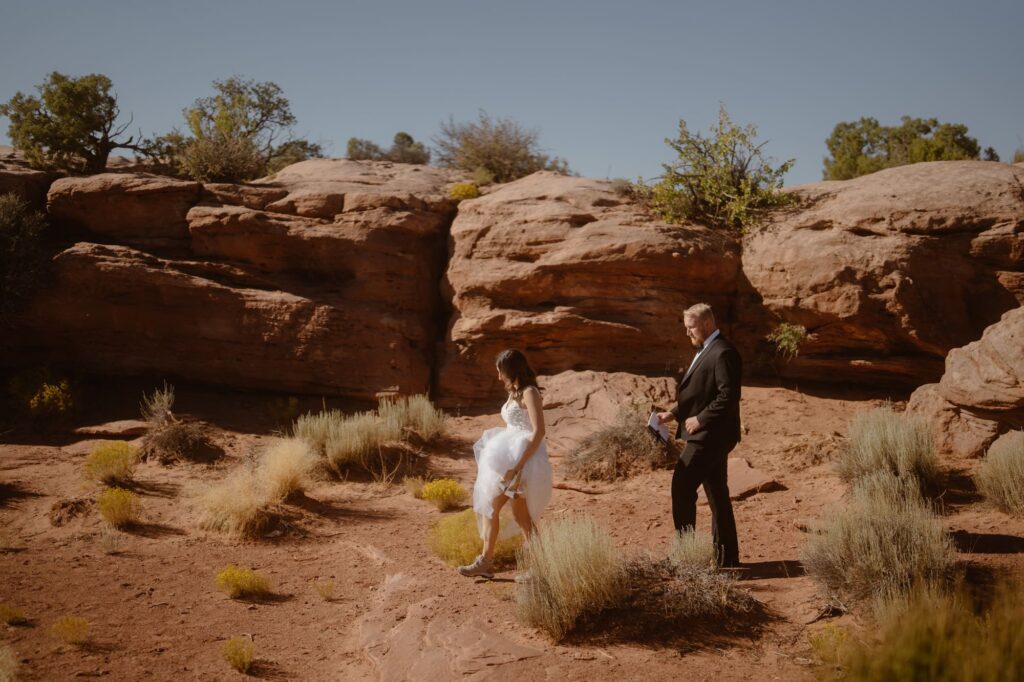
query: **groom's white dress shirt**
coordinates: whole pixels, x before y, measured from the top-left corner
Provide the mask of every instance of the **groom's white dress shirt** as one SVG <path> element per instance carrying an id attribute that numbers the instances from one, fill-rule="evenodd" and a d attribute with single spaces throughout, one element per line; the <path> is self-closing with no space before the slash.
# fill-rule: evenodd
<path id="1" fill-rule="evenodd" d="M 698 359 L 705 349 L 707 349 L 714 339 L 718 337 L 720 333 L 720 329 L 716 329 L 703 343 L 691 363 L 686 373 L 687 376 L 698 361 Z"/>

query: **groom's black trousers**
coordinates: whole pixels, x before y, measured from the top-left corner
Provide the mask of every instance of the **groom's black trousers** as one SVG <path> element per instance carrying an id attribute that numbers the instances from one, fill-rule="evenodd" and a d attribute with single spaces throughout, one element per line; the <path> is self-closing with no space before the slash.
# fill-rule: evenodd
<path id="1" fill-rule="evenodd" d="M 687 443 L 677 462 L 674 472 L 671 487 L 673 520 L 676 531 L 694 530 L 696 521 L 697 488 L 703 484 L 712 515 L 712 536 L 718 555 L 719 563 L 724 566 L 736 566 L 739 562 L 738 542 L 735 522 L 727 482 L 727 458 L 729 449 L 707 448 L 703 444 L 691 441 Z"/>

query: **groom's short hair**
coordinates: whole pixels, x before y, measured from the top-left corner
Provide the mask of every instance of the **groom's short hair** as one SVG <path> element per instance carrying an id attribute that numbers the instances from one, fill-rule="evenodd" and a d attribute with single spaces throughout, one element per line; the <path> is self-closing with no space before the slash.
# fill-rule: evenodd
<path id="1" fill-rule="evenodd" d="M 684 310 L 684 319 L 689 318 L 702 321 L 705 320 L 710 320 L 714 323 L 714 315 L 712 309 L 708 304 L 702 303 L 698 303 Z"/>

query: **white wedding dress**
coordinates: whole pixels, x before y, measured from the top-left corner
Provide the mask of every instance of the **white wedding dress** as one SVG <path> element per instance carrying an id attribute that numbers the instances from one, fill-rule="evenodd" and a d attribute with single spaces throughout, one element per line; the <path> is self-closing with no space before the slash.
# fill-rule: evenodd
<path id="1" fill-rule="evenodd" d="M 493 516 L 493 500 L 503 492 L 502 476 L 516 465 L 534 435 L 528 411 L 510 398 L 501 408 L 501 414 L 507 427 L 487 429 L 473 446 L 477 465 L 477 476 L 473 493 L 473 506 L 482 538 L 488 520 Z M 526 501 L 531 520 L 537 521 L 551 498 L 553 481 L 546 443 L 542 441 L 538 448 L 523 467 L 520 490 Z M 519 532 L 519 528 L 512 518 L 510 502 L 503 506 L 499 539 L 507 538 Z"/>

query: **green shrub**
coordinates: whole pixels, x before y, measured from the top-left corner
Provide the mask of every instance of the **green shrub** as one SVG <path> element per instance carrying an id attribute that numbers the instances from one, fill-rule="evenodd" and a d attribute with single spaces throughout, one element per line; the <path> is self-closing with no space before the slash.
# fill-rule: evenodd
<path id="1" fill-rule="evenodd" d="M 1024 432 L 1018 432 L 1009 436 L 1004 436 L 990 448 L 985 458 L 978 468 L 976 475 L 978 489 L 997 508 L 1015 517 L 1024 518 Z"/>
<path id="2" fill-rule="evenodd" d="M 140 459 L 139 449 L 124 441 L 104 441 L 95 446 L 87 458 L 84 466 L 86 478 L 109 485 L 131 482 L 133 469 Z"/>
<path id="3" fill-rule="evenodd" d="M 32 422 L 41 424 L 59 422 L 70 416 L 77 409 L 78 401 L 75 389 L 69 379 L 53 375 L 46 369 L 23 371 L 9 381 L 9 391 L 14 403 L 14 411 L 24 416 Z"/>
<path id="4" fill-rule="evenodd" d="M 560 519 L 541 526 L 520 554 L 522 565 L 530 571 L 531 579 L 521 584 L 517 594 L 517 612 L 524 621 L 547 632 L 555 641 L 560 640 L 585 613 L 597 613 L 624 600 L 628 588 L 622 559 L 609 534 L 592 519 L 580 516 Z"/>
<path id="5" fill-rule="evenodd" d="M 102 518 L 115 528 L 123 528 L 137 521 L 140 513 L 138 498 L 134 492 L 117 487 L 112 487 L 102 491 L 97 499 L 97 508 Z"/>
<path id="6" fill-rule="evenodd" d="M 455 514 L 446 516 L 434 525 L 428 533 L 428 543 L 433 552 L 452 567 L 471 563 L 482 551 L 483 545 L 476 515 L 471 508 Z M 522 545 L 522 536 L 518 534 L 497 542 L 493 558 L 494 562 L 497 566 L 509 566 L 514 562 L 517 550 Z M 504 510 L 501 516 L 502 526 L 506 526 L 511 520 L 510 514 Z"/>
<path id="7" fill-rule="evenodd" d="M 741 127 L 734 125 L 721 105 L 718 125 L 713 127 L 709 138 L 690 132 L 685 121 L 680 119 L 678 138 L 665 141 L 679 156 L 674 163 L 664 165 L 665 175 L 651 188 L 650 207 L 665 221 L 672 223 L 694 220 L 720 227 L 744 229 L 756 223 L 764 209 L 791 203 L 793 197 L 781 192 L 784 176 L 793 165 L 792 159 L 775 168 L 761 153 L 762 145 L 755 144 L 756 128 L 752 125 Z"/>
<path id="8" fill-rule="evenodd" d="M 410 134 L 400 131 L 394 136 L 391 148 L 386 151 L 371 141 L 353 137 L 348 140 L 347 147 L 347 158 L 351 160 L 361 160 L 390 161 L 396 163 L 421 164 L 428 164 L 430 160 L 430 151 L 420 142 L 415 141 Z"/>
<path id="9" fill-rule="evenodd" d="M 67 615 L 59 617 L 51 626 L 50 631 L 51 634 L 65 643 L 78 646 L 82 646 L 88 642 L 89 638 L 89 623 L 86 619 L 79 617 Z"/>
<path id="10" fill-rule="evenodd" d="M 456 481 L 449 479 L 440 479 L 422 485 L 421 498 L 431 502 L 441 511 L 446 511 L 456 508 L 465 502 L 468 497 L 468 491 Z"/>
<path id="11" fill-rule="evenodd" d="M 229 564 L 217 572 L 215 580 L 217 587 L 233 599 L 247 599 L 264 598 L 271 594 L 269 581 L 264 575 L 257 571 L 240 567 L 233 564 Z"/>
<path id="12" fill-rule="evenodd" d="M 925 487 L 935 486 L 938 478 L 938 465 L 934 451 L 931 430 L 927 423 L 920 418 L 895 412 L 890 404 L 879 408 L 857 413 L 850 424 L 847 445 L 842 449 L 838 462 L 838 470 L 843 480 L 852 481 L 878 471 L 884 471 L 905 478 L 914 477 Z"/>
<path id="13" fill-rule="evenodd" d="M 844 606 L 857 602 L 901 595 L 917 585 L 938 584 L 949 576 L 955 564 L 955 549 L 940 520 L 922 498 L 915 480 L 896 477 L 884 470 L 863 477 L 855 484 L 851 501 L 846 508 L 831 513 L 829 519 L 811 534 L 804 549 L 804 565 L 808 573 L 822 586 L 829 597 Z"/>
<path id="14" fill-rule="evenodd" d="M 478 186 L 473 183 L 455 183 L 451 188 L 449 192 L 449 197 L 457 201 L 461 201 L 476 198 L 480 196 L 480 192 Z"/>
<path id="15" fill-rule="evenodd" d="M 539 133 L 535 130 L 525 129 L 512 119 L 494 118 L 481 110 L 476 121 L 456 123 L 453 118 L 440 124 L 440 133 L 433 139 L 438 151 L 438 164 L 444 167 L 459 169 L 469 173 L 489 173 L 493 182 L 508 182 L 531 174 L 540 170 L 550 170 L 563 173 L 569 173 L 568 162 L 542 154 L 539 145 Z"/>
<path id="16" fill-rule="evenodd" d="M 854 682 L 886 682 L 890 680 L 905 682 L 959 682 L 964 680 L 1005 681 L 1024 679 L 1024 628 L 1020 628 L 1020 617 L 1024 609 L 1023 586 L 1019 584 L 1004 584 L 997 590 L 990 607 L 979 614 L 979 609 L 965 593 L 948 594 L 935 590 L 919 590 L 909 597 L 889 604 L 881 610 L 865 641 L 852 641 L 839 649 L 838 661 L 842 679 Z"/>
<path id="17" fill-rule="evenodd" d="M 765 338 L 774 345 L 777 353 L 787 360 L 791 360 L 797 357 L 801 346 L 807 339 L 807 331 L 804 326 L 785 323 L 778 324 Z"/>
<path id="18" fill-rule="evenodd" d="M 253 642 L 249 639 L 237 637 L 227 641 L 222 650 L 223 659 L 236 671 L 246 674 L 250 671 L 254 660 L 255 650 Z"/>
<path id="19" fill-rule="evenodd" d="M 631 405 L 620 409 L 614 422 L 585 436 L 568 455 L 565 461 L 565 474 L 576 479 L 612 481 L 630 477 L 639 473 L 672 464 L 672 458 L 667 447 L 655 439 L 647 430 L 645 416 L 637 406 Z"/>
<path id="20" fill-rule="evenodd" d="M 46 271 L 46 252 L 43 245 L 43 240 L 46 224 L 44 215 L 33 210 L 14 193 L 0 194 L 0 328 L 8 326 L 16 316 L 30 296 L 41 287 Z"/>

